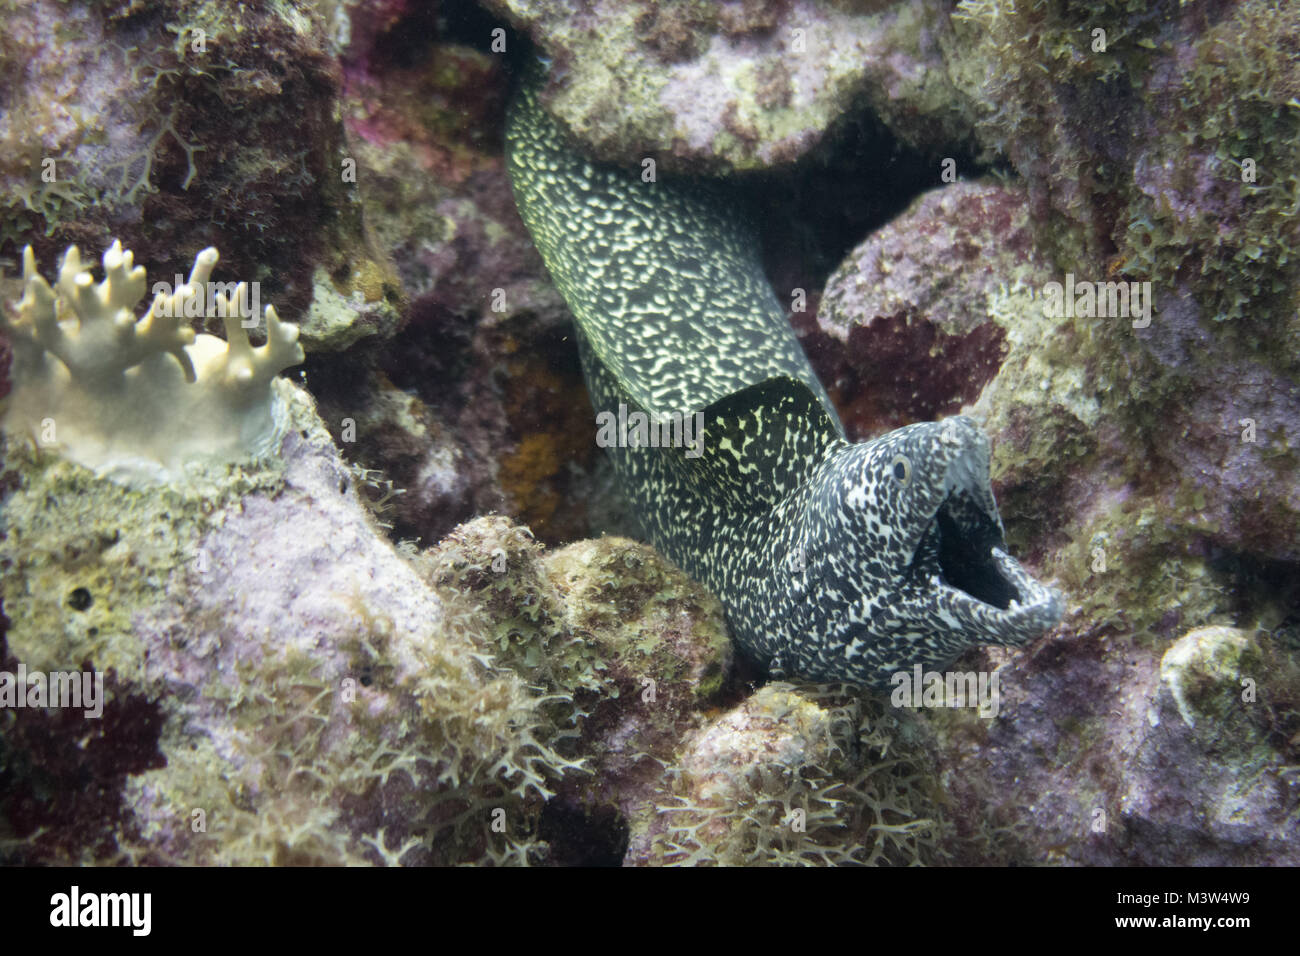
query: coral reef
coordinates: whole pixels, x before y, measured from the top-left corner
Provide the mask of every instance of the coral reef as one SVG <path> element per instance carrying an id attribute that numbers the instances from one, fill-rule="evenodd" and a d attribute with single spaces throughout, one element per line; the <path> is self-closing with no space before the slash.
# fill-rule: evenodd
<path id="1" fill-rule="evenodd" d="M 1300 14 L 1289 4 L 989 0 L 878 2 L 447 0 L 136 0 L 0 3 L 0 399 L 3 403 L 0 671 L 90 669 L 106 677 L 102 718 L 53 707 L 0 708 L 0 859 L 7 863 L 730 864 L 1298 864 L 1300 551 L 1300 266 L 1297 262 Z M 1001 712 L 989 720 L 958 708 L 902 710 L 845 688 L 765 684 L 733 656 L 717 601 L 641 543 L 592 533 L 631 526 L 598 454 L 567 312 L 515 212 L 502 162 L 501 125 L 511 74 L 531 45 L 552 63 L 546 103 L 601 158 L 673 172 L 730 174 L 765 232 L 767 270 L 793 322 L 854 437 L 963 410 L 991 434 L 994 482 L 1012 548 L 1071 599 L 1066 623 L 1024 651 L 980 649 L 956 665 L 1001 676 Z M 1115 315 L 1046 314 L 1047 286 L 1075 281 L 1152 283 L 1150 324 Z M 298 323 L 233 321 L 244 293 L 212 281 L 215 251 L 223 269 Z M 37 273 L 70 245 L 105 253 L 101 280 L 71 251 L 51 283 Z M 133 259 L 166 278 L 189 272 L 158 297 Z M 301 358 L 303 377 L 275 374 Z"/>

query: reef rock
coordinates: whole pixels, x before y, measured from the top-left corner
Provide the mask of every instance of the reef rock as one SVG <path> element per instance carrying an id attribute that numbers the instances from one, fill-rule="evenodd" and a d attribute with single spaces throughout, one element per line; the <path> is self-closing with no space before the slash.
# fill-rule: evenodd
<path id="1" fill-rule="evenodd" d="M 720 691 L 730 672 L 730 649 L 717 603 L 642 545 L 610 538 L 546 555 L 526 531 L 501 518 L 478 518 L 427 554 L 401 553 L 379 534 L 354 471 L 342 462 L 304 392 L 287 385 L 290 428 L 276 457 L 264 465 L 190 472 L 186 481 L 139 490 L 120 487 L 70 462 L 38 458 L 11 441 L 5 505 L 9 529 L 2 547 L 5 626 L 0 668 L 9 674 L 85 670 L 102 675 L 101 714 L 39 706 L 0 709 L 5 758 L 0 774 L 6 859 L 24 862 L 303 864 L 600 861 L 627 842 L 617 782 L 660 766 L 643 751 L 664 757 Z M 591 787 L 595 766 L 607 774 Z"/>
<path id="2" fill-rule="evenodd" d="M 932 763 L 931 740 L 923 724 L 877 699 L 857 696 L 842 686 L 772 683 L 686 736 L 661 790 L 635 818 L 627 864 L 724 865 L 911 864 L 936 861 L 944 856 L 943 840 L 948 832 Z"/>
<path id="3" fill-rule="evenodd" d="M 233 4 L 211 0 L 152 0 L 146 3 L 71 3 L 36 0 L 7 6 L 0 31 L 0 246 L 32 243 L 42 259 L 71 243 L 103 249 L 115 235 L 167 274 L 181 271 L 198 249 L 213 245 L 228 251 L 230 273 L 251 282 L 269 278 L 265 294 L 292 316 L 311 301 L 313 273 L 318 266 L 349 275 L 372 258 L 341 162 L 344 131 L 336 112 L 340 77 L 335 36 L 319 4 Z M 261 262 L 275 265 L 269 277 L 254 269 Z"/>
<path id="4" fill-rule="evenodd" d="M 1098 865 L 1296 865 L 1300 784 L 1295 775 L 1296 733 L 1300 728 L 1300 664 L 1270 638 L 1219 625 L 1188 632 L 1162 655 L 1148 642 L 1061 636 L 1001 669 L 1002 704 L 996 719 L 984 720 L 970 714 L 946 715 L 940 726 L 942 776 L 953 795 L 959 859 L 972 863 L 1064 863 Z"/>
<path id="5" fill-rule="evenodd" d="M 552 112 L 603 159 L 632 164 L 654 156 L 669 169 L 722 172 L 790 164 L 819 142 L 837 118 L 861 101 L 869 102 L 904 142 L 931 148 L 967 141 L 971 131 L 949 87 L 940 52 L 940 36 L 946 30 L 946 12 L 940 3 L 828 4 L 806 0 L 778 3 L 767 0 L 672 0 L 666 3 L 605 0 L 581 8 L 554 0 L 490 0 L 487 5 L 529 36 L 553 63 L 550 85 L 543 95 Z"/>
<path id="6" fill-rule="evenodd" d="M 102 720 L 56 711 L 6 709 L 6 816 L 23 860 L 178 863 L 333 863 L 524 859 L 532 850 L 536 810 L 559 774 L 573 766 L 538 739 L 537 700 L 517 676 L 496 669 L 473 639 L 472 614 L 424 585 L 411 565 L 377 534 L 353 481 L 301 392 L 294 391 L 291 429 L 273 468 L 209 473 L 207 481 L 128 492 L 69 463 L 17 462 L 18 487 L 5 502 L 11 530 L 5 545 L 6 670 L 22 663 L 30 672 L 93 668 L 105 675 Z M 14 768 L 38 765 L 57 739 L 79 757 L 48 768 L 44 784 Z M 491 813 L 502 813 L 509 835 L 492 828 Z M 134 754 L 118 764 L 103 754 Z"/>
<path id="7" fill-rule="evenodd" d="M 556 861 L 617 864 L 623 857 L 630 836 L 658 788 L 681 740 L 730 689 L 733 653 L 717 600 L 646 546 L 615 537 L 580 542 L 548 553 L 525 531 L 502 517 L 479 518 L 457 529 L 429 555 L 431 579 L 462 594 L 484 614 L 486 639 L 494 654 L 556 698 L 548 707 L 567 752 L 582 754 L 588 774 L 569 777 L 546 807 L 542 832 L 555 836 Z"/>
<path id="8" fill-rule="evenodd" d="M 862 439 L 903 424 L 953 414 L 977 397 L 1002 364 L 1007 333 L 993 318 L 988 303 L 997 290 L 1013 283 L 1041 283 L 1049 277 L 1047 264 L 1035 249 L 1024 188 L 979 182 L 960 182 L 924 193 L 903 212 L 856 247 L 826 282 L 814 323 L 795 317 L 803 342 L 822 380 L 828 383 L 852 437 Z"/>
<path id="9" fill-rule="evenodd" d="M 993 0 L 969 0 L 958 8 L 950 66 L 977 117 L 976 128 L 985 149 L 1010 161 L 1026 183 L 1036 246 L 1053 264 L 1052 282 L 1077 294 L 1044 299 L 1047 284 L 1012 291 L 995 305 L 1024 332 L 983 401 L 993 431 L 1008 433 L 1007 449 L 1038 446 L 1033 455 L 1004 457 L 1004 475 L 1011 484 L 1057 485 L 1071 515 L 1090 514 L 1093 520 L 1069 533 L 1076 542 L 1126 537 L 1107 519 L 1109 491 L 1121 486 L 1126 524 L 1158 522 L 1145 553 L 1125 556 L 1130 569 L 1161 555 L 1219 549 L 1288 563 L 1300 560 L 1292 530 L 1300 524 L 1300 468 L 1291 436 L 1300 428 L 1300 262 L 1292 252 L 1300 240 L 1299 189 L 1293 159 L 1300 144 L 1299 80 L 1290 50 L 1300 41 L 1300 18 L 1293 7 L 1254 1 L 1217 8 L 1212 15 L 1168 2 L 1121 11 L 1051 2 L 1030 7 Z M 1045 447 L 1066 453 L 1043 457 Z"/>
<path id="10" fill-rule="evenodd" d="M 505 60 L 448 36 L 467 10 L 459 7 L 437 17 L 432 7 L 393 3 L 354 9 L 343 64 L 342 110 L 349 155 L 356 164 L 356 193 L 371 240 L 392 267 L 392 286 L 406 325 L 392 342 L 316 363 L 311 374 L 324 417 L 347 455 L 404 493 L 392 501 L 394 527 L 403 535 L 430 546 L 472 514 L 500 511 L 517 516 L 548 542 L 577 539 L 590 533 L 584 503 L 593 425 L 570 332 L 571 320 L 515 210 L 502 154 L 501 131 L 508 79 Z M 340 275 L 324 299 L 350 311 L 361 284 Z M 313 335 L 309 314 L 303 337 Z"/>

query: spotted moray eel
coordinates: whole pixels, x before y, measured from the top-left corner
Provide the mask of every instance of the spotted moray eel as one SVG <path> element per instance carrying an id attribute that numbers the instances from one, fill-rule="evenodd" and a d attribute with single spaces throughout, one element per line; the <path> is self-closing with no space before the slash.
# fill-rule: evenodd
<path id="1" fill-rule="evenodd" d="M 654 546 L 720 597 L 734 641 L 771 674 L 886 688 L 893 674 L 913 668 L 942 669 L 967 647 L 988 644 L 1021 646 L 1058 622 L 1062 599 L 1008 556 L 989 478 L 989 442 L 969 417 L 910 425 L 864 443 L 851 443 L 762 272 L 755 238 L 719 193 L 695 182 L 647 182 L 585 158 L 539 104 L 540 67 L 533 65 L 512 100 L 507 119 L 507 161 L 516 203 L 551 276 L 577 319 L 577 340 L 589 392 L 597 412 L 694 421 L 702 415 L 703 439 L 698 447 L 611 447 L 621 486 Z"/>

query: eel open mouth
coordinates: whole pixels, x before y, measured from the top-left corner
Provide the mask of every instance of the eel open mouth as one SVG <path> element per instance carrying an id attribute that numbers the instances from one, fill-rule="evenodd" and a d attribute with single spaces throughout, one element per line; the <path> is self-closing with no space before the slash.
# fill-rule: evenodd
<path id="1" fill-rule="evenodd" d="M 987 457 L 976 447 L 954 457 L 945 474 L 945 495 L 919 539 L 912 562 L 913 573 L 928 576 L 941 588 L 950 589 L 965 601 L 976 602 L 996 618 L 1024 625 L 1032 620 L 1053 623 L 1060 617 L 1061 600 L 1057 592 L 1036 580 L 1006 550 L 1003 529 L 988 480 Z"/>
<path id="2" fill-rule="evenodd" d="M 939 508 L 927 537 L 933 536 L 936 540 L 930 543 L 935 550 L 941 581 L 968 594 L 980 601 L 1004 610 L 1021 597 L 1019 592 L 999 569 L 994 550 L 1004 548 L 1001 531 L 997 524 L 972 503 L 964 494 L 954 493 L 949 496 Z"/>

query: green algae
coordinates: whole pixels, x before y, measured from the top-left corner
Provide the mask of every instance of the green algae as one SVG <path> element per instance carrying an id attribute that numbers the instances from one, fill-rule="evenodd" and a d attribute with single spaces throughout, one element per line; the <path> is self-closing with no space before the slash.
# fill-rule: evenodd
<path id="1" fill-rule="evenodd" d="M 845 686 L 774 683 L 760 689 L 742 705 L 687 739 L 678 761 L 669 767 L 657 806 L 658 822 L 637 821 L 653 833 L 650 862 L 674 865 L 914 865 L 939 862 L 947 855 L 945 845 L 953 836 L 933 759 L 933 735 L 920 717 L 891 707 L 886 700 L 854 693 Z"/>

